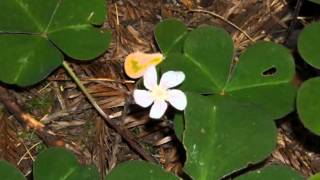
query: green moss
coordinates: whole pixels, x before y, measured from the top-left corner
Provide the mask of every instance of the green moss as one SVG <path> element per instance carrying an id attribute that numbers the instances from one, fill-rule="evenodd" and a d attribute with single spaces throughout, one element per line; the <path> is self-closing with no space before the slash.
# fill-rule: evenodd
<path id="1" fill-rule="evenodd" d="M 34 144 L 39 143 L 36 147 L 34 149 L 37 151 L 35 152 L 40 152 L 45 149 L 47 148 L 45 144 L 43 143 L 42 142 L 42 140 L 36 135 L 34 131 L 29 131 L 24 129 L 18 133 L 18 138 L 22 139 L 24 142 L 28 142 L 28 144 L 34 145 Z M 42 143 L 40 143 L 38 142 L 40 142 Z"/>
<path id="2" fill-rule="evenodd" d="M 31 99 L 25 102 L 25 105 L 26 111 L 31 112 L 36 112 L 37 115 L 44 115 L 49 113 L 52 106 L 55 100 L 54 96 L 52 95 L 51 91 L 47 91 L 42 94 Z"/>

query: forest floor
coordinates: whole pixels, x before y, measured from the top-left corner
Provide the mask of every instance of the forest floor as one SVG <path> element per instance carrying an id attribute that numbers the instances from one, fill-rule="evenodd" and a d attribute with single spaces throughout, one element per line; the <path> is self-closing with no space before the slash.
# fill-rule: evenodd
<path id="1" fill-rule="evenodd" d="M 314 11 L 308 2 L 304 2 L 300 12 L 295 8 L 297 1 L 281 0 L 204 0 L 197 2 L 190 0 L 109 0 L 108 5 L 108 19 L 103 26 L 112 30 L 113 40 L 108 51 L 96 60 L 80 64 L 72 63 L 72 67 L 98 103 L 115 124 L 128 129 L 134 134 L 136 139 L 168 170 L 178 172 L 183 158 L 177 147 L 172 125 L 166 121 L 151 121 L 145 111 L 135 110 L 128 112 L 124 108 L 130 100 L 131 94 L 135 86 L 135 82 L 128 78 L 123 71 L 124 58 L 133 51 L 158 52 L 153 34 L 155 25 L 165 18 L 176 18 L 182 20 L 191 29 L 204 24 L 222 27 L 232 35 L 236 50 L 236 55 L 253 42 L 265 40 L 283 44 L 289 48 L 295 53 L 297 34 L 306 24 L 319 16 L 319 12 Z M 132 159 L 139 159 L 138 155 L 131 150 L 118 134 L 108 127 L 105 122 L 91 106 L 62 67 L 56 70 L 51 76 L 38 85 L 24 89 L 13 87 L 6 87 L 24 111 L 28 112 L 58 136 L 63 138 L 66 147 L 74 152 L 84 164 L 95 163 L 103 175 L 121 162 Z M 278 128 L 278 143 L 277 148 L 267 160 L 291 166 L 306 177 L 320 170 L 320 138 L 312 135 L 300 124 L 296 114 L 291 114 L 276 121 Z M 47 143 L 33 131 L 21 125 L 4 107 L 0 105 L 0 159 L 5 159 L 18 166 L 26 176 L 30 175 L 34 159 L 41 150 L 47 147 Z M 310 76 L 310 72 L 305 73 L 306 65 L 301 63 L 301 67 L 298 71 L 295 82 L 298 86 L 304 78 Z M 125 112 L 128 116 L 121 116 Z M 300 16 L 295 16 L 298 11 Z"/>

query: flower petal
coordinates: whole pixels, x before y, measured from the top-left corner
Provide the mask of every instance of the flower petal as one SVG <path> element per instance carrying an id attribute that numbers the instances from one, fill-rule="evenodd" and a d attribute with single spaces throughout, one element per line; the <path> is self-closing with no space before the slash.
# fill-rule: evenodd
<path id="1" fill-rule="evenodd" d="M 157 74 L 155 66 L 153 66 L 153 65 L 149 67 L 144 74 L 143 79 L 144 80 L 144 84 L 145 88 L 149 89 L 147 90 L 152 90 L 156 85 L 157 87 Z"/>
<path id="2" fill-rule="evenodd" d="M 137 104 L 145 108 L 149 106 L 153 103 L 153 99 L 149 91 L 136 89 L 137 90 L 134 90 L 133 94 L 134 100 L 136 103 Z"/>
<path id="3" fill-rule="evenodd" d="M 142 77 L 145 72 L 150 65 L 158 65 L 162 60 L 163 62 L 163 55 L 160 53 L 152 53 L 152 54 L 140 52 L 138 51 L 139 52 L 134 52 L 129 54 L 125 59 L 124 65 L 124 69 L 127 75 L 131 78 L 136 79 Z"/>
<path id="4" fill-rule="evenodd" d="M 181 111 L 185 109 L 187 105 L 187 99 L 185 94 L 180 90 L 172 89 L 174 90 L 170 90 L 166 91 L 168 92 L 168 97 L 167 101 L 175 108 Z"/>
<path id="5" fill-rule="evenodd" d="M 169 88 L 175 87 L 176 86 L 180 84 L 184 81 L 185 77 L 185 74 L 181 71 L 169 71 L 165 73 L 164 73 L 161 78 L 160 82 L 160 86 L 168 89 Z"/>
<path id="6" fill-rule="evenodd" d="M 166 110 L 168 105 L 167 104 L 165 101 L 154 101 L 156 102 L 152 105 L 149 116 L 150 116 L 150 118 L 156 119 L 160 119 L 164 114 Z"/>

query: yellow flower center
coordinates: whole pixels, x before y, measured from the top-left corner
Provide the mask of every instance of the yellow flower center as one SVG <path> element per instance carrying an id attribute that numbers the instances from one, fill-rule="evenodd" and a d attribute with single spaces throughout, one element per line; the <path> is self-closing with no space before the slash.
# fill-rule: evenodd
<path id="1" fill-rule="evenodd" d="M 158 101 L 165 100 L 169 97 L 168 96 L 167 90 L 159 86 L 157 86 L 153 88 L 151 92 L 151 96 L 155 99 L 154 100 Z"/>

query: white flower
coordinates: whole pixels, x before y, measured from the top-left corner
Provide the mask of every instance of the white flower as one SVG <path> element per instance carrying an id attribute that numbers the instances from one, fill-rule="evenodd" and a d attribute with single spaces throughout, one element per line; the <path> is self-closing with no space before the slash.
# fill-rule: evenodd
<path id="1" fill-rule="evenodd" d="M 159 86 L 157 83 L 157 74 L 155 66 L 150 66 L 143 75 L 144 85 L 147 90 L 142 90 L 138 89 L 134 90 L 133 95 L 135 102 L 139 105 L 145 108 L 150 106 L 153 102 L 150 112 L 149 116 L 154 119 L 158 119 L 162 117 L 166 110 L 168 105 L 167 102 L 168 102 L 175 108 L 181 111 L 185 109 L 187 104 L 187 99 L 185 94 L 181 90 L 173 89 L 169 89 L 177 86 L 183 82 L 185 78 L 185 74 L 180 71 L 169 71 L 163 74 L 160 80 Z"/>

